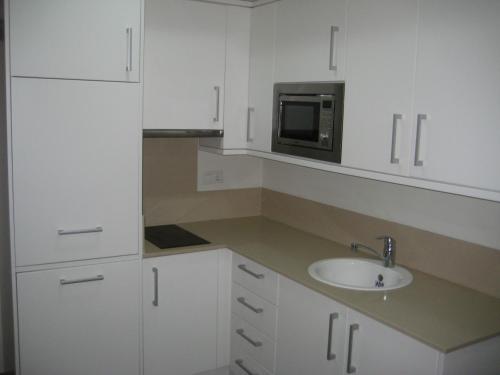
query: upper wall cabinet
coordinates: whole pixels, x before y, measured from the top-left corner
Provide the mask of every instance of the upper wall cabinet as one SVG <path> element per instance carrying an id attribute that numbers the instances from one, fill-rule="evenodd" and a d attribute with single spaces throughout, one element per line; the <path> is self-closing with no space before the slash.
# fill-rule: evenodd
<path id="1" fill-rule="evenodd" d="M 422 0 L 420 10 L 416 84 L 416 94 L 411 174 L 417 177 L 500 191 L 500 176 L 498 172 L 500 156 L 500 42 L 500 2 L 489 0 Z"/>
<path id="2" fill-rule="evenodd" d="M 271 137 L 273 102 L 274 64 L 275 32 L 275 24 L 276 14 L 278 3 L 274 3 L 252 9 L 251 24 L 250 51 L 249 96 L 247 140 L 247 148 L 252 150 L 270 152 L 271 150 Z"/>
<path id="3" fill-rule="evenodd" d="M 10 2 L 11 74 L 17 76 L 118 81 L 139 81 L 142 0 L 16 0 Z"/>
<path id="4" fill-rule="evenodd" d="M 144 93 L 144 109 L 143 128 L 148 129 L 223 129 L 226 45 L 227 10 L 225 6 L 194 1 L 178 0 L 146 0 L 145 7 Z"/>
<path id="5" fill-rule="evenodd" d="M 278 3 L 276 26 L 276 57 L 275 82 L 294 81 L 331 81 L 343 78 L 345 46 L 345 12 L 346 4 L 345 0 L 283 0 Z"/>
<path id="6" fill-rule="evenodd" d="M 343 137 L 343 164 L 347 166 L 395 174 L 409 174 L 410 139 L 413 122 L 412 110 L 413 82 L 415 66 L 415 56 L 417 25 L 417 2 L 413 0 L 384 0 L 375 2 L 370 0 L 349 0 L 347 21 L 346 86 Z"/>

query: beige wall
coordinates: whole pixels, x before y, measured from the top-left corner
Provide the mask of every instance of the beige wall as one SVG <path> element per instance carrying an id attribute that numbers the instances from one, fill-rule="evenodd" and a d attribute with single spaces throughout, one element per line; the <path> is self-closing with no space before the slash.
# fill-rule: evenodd
<path id="1" fill-rule="evenodd" d="M 209 155 L 207 160 L 200 163 L 201 167 L 206 169 L 206 173 L 211 173 L 212 169 L 223 172 L 224 182 L 220 184 L 204 184 L 205 188 L 215 191 L 198 192 L 198 164 L 197 139 L 145 139 L 143 147 L 143 211 L 146 225 L 154 225 L 171 224 L 204 220 L 250 216 L 260 215 L 261 192 L 260 185 L 260 176 L 259 161 L 240 157 L 225 159 L 223 163 L 218 164 L 216 159 Z M 241 185 L 241 175 L 247 176 L 245 183 Z M 200 175 L 203 179 L 204 171 Z"/>

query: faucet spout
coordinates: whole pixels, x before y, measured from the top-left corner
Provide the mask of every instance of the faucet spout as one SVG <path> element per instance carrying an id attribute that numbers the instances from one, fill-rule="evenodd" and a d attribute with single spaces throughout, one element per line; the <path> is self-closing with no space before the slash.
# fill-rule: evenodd
<path id="1" fill-rule="evenodd" d="M 351 250 L 355 252 L 361 249 L 368 251 L 376 255 L 379 259 L 383 260 L 384 266 L 385 267 L 391 268 L 395 266 L 395 241 L 392 237 L 388 236 L 381 236 L 376 239 L 384 239 L 384 249 L 382 253 L 380 253 L 372 248 L 362 244 L 358 243 L 351 243 Z"/>

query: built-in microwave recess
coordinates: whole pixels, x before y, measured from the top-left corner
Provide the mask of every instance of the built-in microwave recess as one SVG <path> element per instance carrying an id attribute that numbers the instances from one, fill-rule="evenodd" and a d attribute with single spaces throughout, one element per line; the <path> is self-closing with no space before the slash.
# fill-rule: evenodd
<path id="1" fill-rule="evenodd" d="M 315 82 L 313 83 L 275 83 L 274 91 L 272 151 L 297 156 L 337 163 L 341 163 L 344 89 L 344 82 Z"/>

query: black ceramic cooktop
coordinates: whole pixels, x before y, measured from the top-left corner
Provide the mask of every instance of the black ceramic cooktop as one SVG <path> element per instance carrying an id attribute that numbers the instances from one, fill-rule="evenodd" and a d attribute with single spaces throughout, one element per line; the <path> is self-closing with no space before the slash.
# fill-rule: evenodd
<path id="1" fill-rule="evenodd" d="M 176 225 L 163 225 L 159 226 L 145 227 L 145 239 L 158 247 L 158 248 L 163 249 L 209 244 L 209 242 Z"/>

